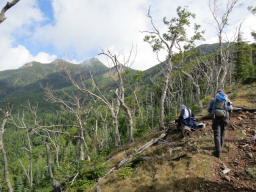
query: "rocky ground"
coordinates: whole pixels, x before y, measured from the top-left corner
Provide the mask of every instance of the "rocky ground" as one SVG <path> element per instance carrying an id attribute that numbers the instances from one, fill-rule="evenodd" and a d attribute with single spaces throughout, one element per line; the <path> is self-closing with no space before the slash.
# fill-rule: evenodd
<path id="1" fill-rule="evenodd" d="M 226 128 L 225 146 L 223 148 L 220 159 L 212 155 L 214 149 L 213 132 L 211 128 L 212 121 L 208 119 L 199 121 L 205 123 L 206 127 L 200 130 L 193 132 L 188 136 L 182 137 L 182 134 L 176 130 L 175 125 L 170 124 L 168 135 L 141 153 L 133 157 L 131 161 L 124 167 L 116 169 L 98 183 L 91 191 L 104 192 L 161 192 L 184 191 L 188 192 L 193 191 L 225 192 L 230 191 L 256 191 L 256 141 L 254 137 L 256 136 L 256 111 L 238 111 L 231 114 L 231 122 Z M 117 166 L 119 162 L 133 154 L 135 151 L 153 138 L 157 138 L 163 133 L 159 131 L 153 131 L 143 138 L 139 138 L 132 144 L 123 146 L 120 150 L 109 157 L 107 164 L 110 168 Z M 251 108 L 256 108 L 256 84 L 249 85 L 231 88 L 228 93 L 235 106 L 244 106 Z M 205 112 L 200 114 L 203 118 L 207 113 Z"/>
<path id="2" fill-rule="evenodd" d="M 225 139 L 226 143 L 220 158 L 216 158 L 214 164 L 214 174 L 209 183 L 207 182 L 203 184 L 202 188 L 205 191 L 256 191 L 256 140 L 253 138 L 256 134 L 256 112 L 237 112 L 232 114 L 231 123 L 227 127 L 226 135 Z M 195 139 L 197 138 L 201 138 L 204 136 L 211 136 L 211 140 L 213 134 L 211 128 L 211 121 L 204 121 L 207 125 L 206 129 L 202 130 L 199 132 L 195 132 L 190 136 L 193 136 L 189 139 L 195 141 L 195 145 L 200 147 L 201 153 L 205 153 L 211 155 L 214 148 L 213 146 L 208 147 L 204 147 L 204 143 Z"/>
<path id="3" fill-rule="evenodd" d="M 231 119 L 231 123 L 227 126 L 226 137 L 226 142 L 220 158 L 216 158 L 211 154 L 214 150 L 213 133 L 211 128 L 212 120 L 204 120 L 207 126 L 201 130 L 193 132 L 188 136 L 182 138 L 181 134 L 172 128 L 167 137 L 161 140 L 156 144 L 139 155 L 135 156 L 132 161 L 125 167 L 116 170 L 101 181 L 97 188 L 102 192 L 118 191 L 127 192 L 156 192 L 179 191 L 256 191 L 256 141 L 253 139 L 256 134 L 256 112 L 237 112 L 232 114 Z M 161 132 L 154 132 L 149 136 L 134 144 L 123 151 L 114 155 L 110 160 L 113 165 L 117 164 L 120 160 L 132 153 L 133 149 L 146 142 L 145 141 L 155 137 Z"/>

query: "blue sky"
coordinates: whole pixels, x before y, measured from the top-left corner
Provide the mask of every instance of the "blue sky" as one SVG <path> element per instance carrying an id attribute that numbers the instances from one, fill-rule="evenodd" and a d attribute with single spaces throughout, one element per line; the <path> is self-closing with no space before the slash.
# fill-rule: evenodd
<path id="1" fill-rule="evenodd" d="M 151 6 L 152 13 L 156 25 L 162 30 L 165 30 L 161 22 L 164 15 L 169 18 L 174 17 L 177 6 L 186 6 L 189 10 L 197 15 L 196 19 L 196 23 L 200 24 L 205 31 L 205 41 L 196 44 L 209 43 L 213 43 L 217 41 L 216 26 L 209 9 L 208 0 L 182 0 L 178 1 L 162 0 L 107 0 L 71 0 L 21 0 L 17 5 L 7 12 L 7 20 L 0 25 L 0 70 L 13 69 L 19 68 L 26 63 L 34 60 L 45 63 L 51 62 L 57 58 L 61 58 L 75 63 L 79 63 L 91 57 L 97 56 L 101 49 L 108 49 L 120 55 L 126 55 L 132 46 L 137 48 L 137 54 L 135 62 L 131 67 L 143 70 L 152 67 L 158 63 L 155 55 L 148 44 L 143 41 L 144 34 L 140 31 L 150 30 L 149 20 L 146 16 L 148 7 Z M 229 26 L 227 27 L 225 36 L 231 41 L 239 24 L 243 22 L 242 29 L 245 40 L 251 41 L 250 31 L 256 31 L 256 16 L 253 16 L 247 9 L 248 5 L 256 6 L 256 0 L 240 0 L 238 5 L 234 9 L 230 16 Z M 228 0 L 218 0 L 218 14 L 221 14 Z M 8 1 L 4 0 L 0 2 L 0 8 Z M 99 57 L 103 62 L 107 65 L 107 59 Z M 164 57 L 165 53 L 163 52 L 159 55 Z M 191 30 L 187 29 L 190 35 Z"/>
<path id="2" fill-rule="evenodd" d="M 16 46 L 20 44 L 24 45 L 30 52 L 33 55 L 35 55 L 40 52 L 44 51 L 51 54 L 55 54 L 54 48 L 53 45 L 49 45 L 44 47 L 30 41 L 31 34 L 27 35 L 19 35 L 19 32 L 14 32 L 15 41 L 14 42 L 13 46 Z M 39 22 L 34 25 L 30 25 L 29 27 L 29 31 L 32 32 L 34 32 L 38 26 L 39 24 L 40 26 L 54 24 L 54 11 L 52 7 L 52 1 L 50 0 L 38 0 L 36 5 L 38 6 L 37 8 L 39 9 L 42 14 L 42 15 L 44 18 L 43 20 Z"/>

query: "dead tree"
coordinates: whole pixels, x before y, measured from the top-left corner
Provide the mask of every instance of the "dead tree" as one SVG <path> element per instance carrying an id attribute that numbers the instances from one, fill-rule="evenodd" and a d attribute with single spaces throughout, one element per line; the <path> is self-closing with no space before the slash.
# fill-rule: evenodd
<path id="1" fill-rule="evenodd" d="M 104 117 L 101 112 L 100 115 L 102 122 L 103 126 L 102 124 L 103 128 L 102 126 L 103 136 L 105 140 L 105 146 L 109 147 L 108 136 L 108 130 L 106 121 L 107 119 L 107 112 L 106 112 Z"/>
<path id="2" fill-rule="evenodd" d="M 27 170 L 24 165 L 23 165 L 21 161 L 20 162 L 20 163 L 27 178 L 29 183 L 30 188 L 32 188 L 33 184 L 33 165 L 32 150 L 32 148 L 33 150 L 32 145 L 30 137 L 29 128 L 25 122 L 24 111 L 22 117 L 21 121 L 22 125 L 26 130 L 27 143 L 27 147 L 25 147 L 25 150 L 28 152 L 29 156 L 29 166 Z"/>
<path id="3" fill-rule="evenodd" d="M 59 159 L 59 153 L 60 145 L 59 141 L 60 143 L 59 139 L 60 133 L 53 133 L 53 137 L 50 133 L 51 132 L 46 132 L 45 136 L 44 137 L 48 139 L 53 146 L 55 150 L 55 159 L 57 168 L 61 167 L 60 166 Z"/>
<path id="4" fill-rule="evenodd" d="M 13 192 L 13 189 L 11 183 L 9 179 L 8 166 L 8 162 L 6 152 L 4 146 L 3 140 L 3 136 L 5 131 L 5 127 L 9 117 L 10 117 L 11 113 L 10 109 L 9 109 L 5 111 L 3 111 L 1 110 L 3 114 L 3 116 L 0 132 L 0 149 L 1 151 L 4 164 L 4 175 L 6 183 L 8 187 L 8 191 L 11 192 Z"/>
<path id="5" fill-rule="evenodd" d="M 181 43 L 186 39 L 186 30 L 185 28 L 190 26 L 190 19 L 195 17 L 195 15 L 191 13 L 187 10 L 184 8 L 178 7 L 177 9 L 177 13 L 178 17 L 175 17 L 170 20 L 165 19 L 164 17 L 163 21 L 167 28 L 168 28 L 166 32 L 162 33 L 160 31 L 156 26 L 153 21 L 153 19 L 150 13 L 150 8 L 148 11 L 148 16 L 150 20 L 152 27 L 152 31 L 145 31 L 149 35 L 145 36 L 144 40 L 152 45 L 153 50 L 157 53 L 161 50 L 164 49 L 166 52 L 165 70 L 164 73 L 164 81 L 162 89 L 161 97 L 160 102 L 160 106 L 159 125 L 160 129 L 165 129 L 164 118 L 164 107 L 166 96 L 167 91 L 173 65 L 172 59 L 173 55 L 173 49 L 178 41 Z"/>
<path id="6" fill-rule="evenodd" d="M 118 89 L 116 89 L 115 94 L 118 99 L 123 107 L 128 117 L 129 125 L 129 138 L 130 142 L 132 142 L 134 141 L 133 132 L 134 127 L 133 123 L 133 119 L 132 114 L 130 108 L 125 101 L 124 95 L 125 93 L 123 76 L 125 68 L 129 65 L 130 61 L 133 51 L 133 49 L 131 49 L 129 56 L 127 60 L 125 58 L 123 62 L 122 61 L 121 63 L 117 56 L 109 51 L 103 51 L 99 54 L 102 55 L 103 55 L 110 59 L 117 73 L 119 80 L 119 82 Z"/>
<path id="7" fill-rule="evenodd" d="M 66 73 L 68 77 L 74 86 L 80 91 L 85 94 L 88 94 L 93 97 L 99 100 L 106 105 L 109 110 L 111 114 L 114 130 L 114 132 L 115 146 L 119 146 L 121 143 L 120 139 L 120 135 L 118 125 L 118 116 L 120 107 L 120 103 L 119 99 L 107 99 L 104 95 L 100 90 L 94 80 L 92 75 L 91 74 L 91 79 L 93 83 L 94 89 L 96 89 L 96 93 L 87 88 L 87 87 L 83 81 L 82 77 L 81 79 L 81 83 L 80 84 L 73 79 L 69 71 L 66 70 Z"/>
<path id="8" fill-rule="evenodd" d="M 57 191 L 61 191 L 61 186 L 60 182 L 56 180 L 53 174 L 52 168 L 51 165 L 51 161 L 50 148 L 47 142 L 45 144 L 46 147 L 47 161 L 48 172 L 52 183 L 52 185 L 56 192 Z"/>
<path id="9" fill-rule="evenodd" d="M 12 0 L 11 2 L 7 2 L 6 4 L 2 9 L 0 13 L 0 25 L 6 18 L 5 14 L 7 10 L 8 10 L 20 1 L 21 0 Z"/>
<path id="10" fill-rule="evenodd" d="M 189 77 L 190 82 L 192 83 L 196 90 L 196 100 L 197 104 L 199 107 L 202 112 L 203 106 L 203 105 L 200 99 L 201 91 L 200 86 L 198 82 L 199 81 L 196 81 L 192 75 L 188 73 L 183 70 L 180 71 L 183 73 L 188 79 Z"/>
<path id="11" fill-rule="evenodd" d="M 85 151 L 87 158 L 88 161 L 90 161 L 90 158 L 88 146 L 85 138 L 85 134 L 87 134 L 87 129 L 86 124 L 88 116 L 91 110 L 92 109 L 87 110 L 87 111 L 83 108 L 82 104 L 84 101 L 83 99 L 75 95 L 71 95 L 66 92 L 62 91 L 63 95 L 67 97 L 67 100 L 62 99 L 62 98 L 55 95 L 51 89 L 47 87 L 48 88 L 45 88 L 46 99 L 49 101 L 63 105 L 65 110 L 70 113 L 74 115 L 75 115 L 80 131 L 79 148 L 79 158 L 80 160 L 84 160 L 85 154 L 84 156 L 84 151 Z M 85 113 L 85 119 L 82 119 L 81 115 Z"/>
<path id="12" fill-rule="evenodd" d="M 215 73 L 216 84 L 215 88 L 215 92 L 219 89 L 224 89 L 225 85 L 226 76 L 227 76 L 228 69 L 230 66 L 230 55 L 231 55 L 230 51 L 230 47 L 231 43 L 229 42 L 224 46 L 224 41 L 223 36 L 225 32 L 225 28 L 227 27 L 230 14 L 235 6 L 239 0 L 231 0 L 226 4 L 226 8 L 223 14 L 218 16 L 217 11 L 220 9 L 217 5 L 218 0 L 209 0 L 209 7 L 212 15 L 216 24 L 218 39 L 218 44 L 219 48 L 218 53 L 219 58 L 216 63 L 218 67 L 217 71 Z"/>
<path id="13" fill-rule="evenodd" d="M 188 62 L 190 64 L 188 65 L 193 65 L 192 59 L 196 56 L 197 52 L 194 51 L 195 46 L 195 42 L 199 40 L 203 40 L 203 36 L 201 35 L 205 32 L 204 31 L 200 31 L 200 25 L 194 24 L 193 35 L 190 37 L 186 37 L 185 35 L 185 39 L 183 41 L 177 40 L 176 47 L 179 49 L 178 58 L 180 65 L 181 70 L 180 68 L 181 73 L 187 77 L 190 81 L 196 90 L 196 101 L 201 111 L 202 111 L 203 108 L 202 103 L 200 99 L 201 93 L 200 85 L 199 84 L 198 79 L 202 77 L 199 76 L 201 75 L 194 72 L 194 74 L 192 69 L 191 72 L 187 72 L 185 69 Z"/>

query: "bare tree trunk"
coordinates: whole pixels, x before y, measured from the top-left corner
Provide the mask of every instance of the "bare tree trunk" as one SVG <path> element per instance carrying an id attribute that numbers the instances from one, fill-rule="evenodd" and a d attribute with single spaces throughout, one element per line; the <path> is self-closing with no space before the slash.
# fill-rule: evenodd
<path id="1" fill-rule="evenodd" d="M 215 0 L 213 2 L 209 1 L 209 7 L 213 17 L 216 23 L 217 27 L 218 36 L 219 44 L 220 64 L 217 65 L 219 65 L 219 69 L 217 70 L 216 83 L 215 91 L 216 91 L 221 88 L 222 89 L 224 89 L 227 72 L 229 63 L 228 59 L 229 53 L 228 54 L 226 53 L 225 52 L 223 48 L 223 34 L 224 30 L 228 24 L 228 21 L 230 14 L 235 6 L 238 2 L 240 0 L 231 0 L 227 2 L 226 6 L 222 15 L 218 16 L 218 10 L 217 1 Z M 221 74 L 220 80 L 219 82 L 219 77 Z"/>
<path id="2" fill-rule="evenodd" d="M 163 85 L 161 97 L 160 102 L 160 111 L 159 124 L 159 128 L 162 129 L 160 130 L 165 129 L 164 120 L 164 111 L 165 107 L 164 106 L 167 92 L 168 88 L 169 81 L 171 74 L 172 69 L 172 65 L 171 56 L 168 60 L 167 71 L 166 70 L 164 85 Z"/>
<path id="3" fill-rule="evenodd" d="M 33 184 L 33 166 L 32 151 L 32 147 L 30 138 L 29 133 L 27 128 L 26 133 L 27 131 L 26 135 L 27 133 L 28 144 L 29 150 L 28 148 L 29 156 L 29 160 L 30 164 L 29 169 L 29 180 L 30 188 L 32 188 Z"/>
<path id="4" fill-rule="evenodd" d="M 96 118 L 95 123 L 95 133 L 97 137 L 98 135 L 98 120 Z"/>
<path id="5" fill-rule="evenodd" d="M 54 177 L 52 170 L 51 163 L 50 148 L 48 144 L 49 143 L 44 144 L 46 145 L 47 161 L 48 168 L 48 172 L 52 182 L 52 185 L 56 191 L 56 188 L 59 192 L 60 185 L 59 181 L 57 181 Z"/>
<path id="6" fill-rule="evenodd" d="M 82 138 L 79 140 L 79 160 L 83 161 L 84 159 L 84 151 L 83 146 L 84 144 Z"/>
<path id="7" fill-rule="evenodd" d="M 133 54 L 133 49 L 131 49 L 130 54 L 128 58 L 128 60 L 125 60 L 124 63 L 119 62 L 119 61 L 116 55 L 112 54 L 110 51 L 99 53 L 106 56 L 112 61 L 112 62 L 118 75 L 119 81 L 120 81 L 119 86 L 119 87 L 115 92 L 116 95 L 118 100 L 119 100 L 119 104 L 121 101 L 121 104 L 124 108 L 125 112 L 126 112 L 129 119 L 129 138 L 130 142 L 132 142 L 134 141 L 133 134 L 133 120 L 132 115 L 130 109 L 126 103 L 125 104 L 124 94 L 125 92 L 123 79 L 122 74 L 123 76 L 123 66 L 126 66 L 129 62 L 131 58 L 132 52 Z M 119 142 L 115 141 L 115 145 L 116 144 Z M 117 133 L 117 131 L 115 131 L 116 135 Z M 117 135 L 115 136 L 116 137 L 117 137 Z M 119 135 L 119 131 L 118 133 Z M 136 94 L 135 95 L 136 97 Z"/>
<path id="8" fill-rule="evenodd" d="M 223 67 L 222 75 L 220 81 L 220 87 L 218 88 L 224 89 L 226 80 L 227 72 L 227 65 L 226 63 Z"/>
<path id="9" fill-rule="evenodd" d="M 114 130 L 115 138 L 115 146 L 119 146 L 120 144 L 120 136 L 118 128 L 117 118 L 119 111 L 120 103 L 118 99 L 116 105 L 113 104 L 113 99 L 111 104 L 110 102 L 109 102 L 99 89 L 94 81 L 93 77 L 91 78 L 95 85 L 95 87 L 99 93 L 99 95 L 98 95 L 94 93 L 88 89 L 86 87 L 82 82 L 82 86 L 78 85 L 78 84 L 71 76 L 70 72 L 68 71 L 66 71 L 66 73 L 68 77 L 74 86 L 79 90 L 84 93 L 88 94 L 93 97 L 100 100 L 102 102 L 107 106 L 111 113 L 111 116 L 113 120 L 113 124 L 115 131 Z"/>
<path id="10" fill-rule="evenodd" d="M 4 175 L 6 183 L 7 183 L 8 189 L 9 192 L 13 192 L 13 189 L 11 183 L 9 179 L 8 166 L 8 162 L 5 149 L 4 148 L 3 139 L 3 135 L 5 130 L 5 126 L 7 121 L 7 116 L 3 119 L 1 128 L 0 133 L 0 150 L 1 150 L 4 163 Z"/>
<path id="11" fill-rule="evenodd" d="M 132 115 L 130 109 L 126 104 L 124 100 L 124 95 L 122 91 L 121 97 L 122 97 L 121 99 L 117 92 L 116 90 L 116 95 L 124 108 L 125 111 L 128 117 L 129 125 L 129 138 L 130 142 L 133 142 L 134 140 L 133 135 L 133 131 L 134 127 L 133 124 L 133 120 Z M 123 87 L 121 90 L 124 91 Z"/>
<path id="12" fill-rule="evenodd" d="M 203 110 L 203 106 L 201 100 L 200 101 L 201 90 L 199 85 L 190 74 L 182 70 L 180 71 L 187 77 L 188 77 L 195 88 L 196 90 L 196 101 L 200 109 L 201 112 Z"/>
<path id="13" fill-rule="evenodd" d="M 136 88 L 133 93 L 134 93 L 136 103 L 137 103 L 138 108 L 139 112 L 139 117 L 140 115 L 141 119 L 143 119 L 143 115 L 142 112 L 139 101 L 136 94 Z"/>
<path id="14" fill-rule="evenodd" d="M 11 192 L 13 192 L 13 189 L 10 181 L 8 177 L 9 177 L 8 168 L 8 162 L 7 158 L 6 153 L 3 146 L 2 145 L 2 150 L 1 148 L 4 164 L 4 176 L 8 187 L 8 191 Z"/>
<path id="15" fill-rule="evenodd" d="M 118 121 L 117 116 L 113 113 L 115 112 L 111 112 L 113 125 L 114 127 L 114 131 L 115 135 L 114 133 L 115 141 L 114 140 L 115 144 L 116 147 L 120 145 L 121 144 L 120 140 L 120 136 L 118 126 Z"/>
<path id="16" fill-rule="evenodd" d="M 149 112 L 148 107 L 148 95 L 147 93 L 146 98 L 145 109 L 146 109 L 145 113 L 147 114 L 145 114 L 146 118 L 145 116 L 147 123 L 148 121 L 148 116 Z"/>
<path id="17" fill-rule="evenodd" d="M 57 147 L 55 149 L 55 154 L 56 164 L 58 168 L 60 167 L 59 160 L 59 145 L 57 145 Z"/>
<path id="18" fill-rule="evenodd" d="M 153 97 L 153 93 L 151 91 L 151 127 L 152 125 L 151 129 L 155 128 L 154 127 L 154 111 L 155 107 L 154 109 Z"/>
<path id="19" fill-rule="evenodd" d="M 105 138 L 105 144 L 108 148 L 109 147 L 108 140 L 108 130 L 106 122 L 107 117 L 107 113 L 106 113 L 104 118 L 101 112 L 100 115 L 100 116 L 103 123 L 103 128 L 102 128 L 104 133 L 103 137 Z"/>
<path id="20" fill-rule="evenodd" d="M 133 131 L 134 127 L 133 124 L 133 120 L 132 115 L 128 106 L 124 103 L 122 104 L 128 116 L 129 126 L 129 140 L 130 142 L 134 142 Z"/>
<path id="21" fill-rule="evenodd" d="M 85 150 L 85 152 L 87 156 L 87 160 L 90 161 L 91 161 L 91 158 L 90 158 L 88 146 L 85 140 L 85 138 L 83 138 Z"/>
<path id="22" fill-rule="evenodd" d="M 104 127 L 105 127 L 105 144 L 109 149 L 108 135 L 108 126 L 106 123 Z"/>

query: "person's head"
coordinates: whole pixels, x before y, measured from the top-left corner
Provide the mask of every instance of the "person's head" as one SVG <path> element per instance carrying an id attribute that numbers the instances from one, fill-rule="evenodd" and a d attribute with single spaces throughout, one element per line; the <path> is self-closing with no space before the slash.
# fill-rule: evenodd
<path id="1" fill-rule="evenodd" d="M 217 92 L 217 94 L 222 92 L 223 93 L 224 93 L 222 89 L 218 89 Z"/>
<path id="2" fill-rule="evenodd" d="M 181 110 L 185 109 L 186 107 L 183 103 L 181 106 Z"/>

